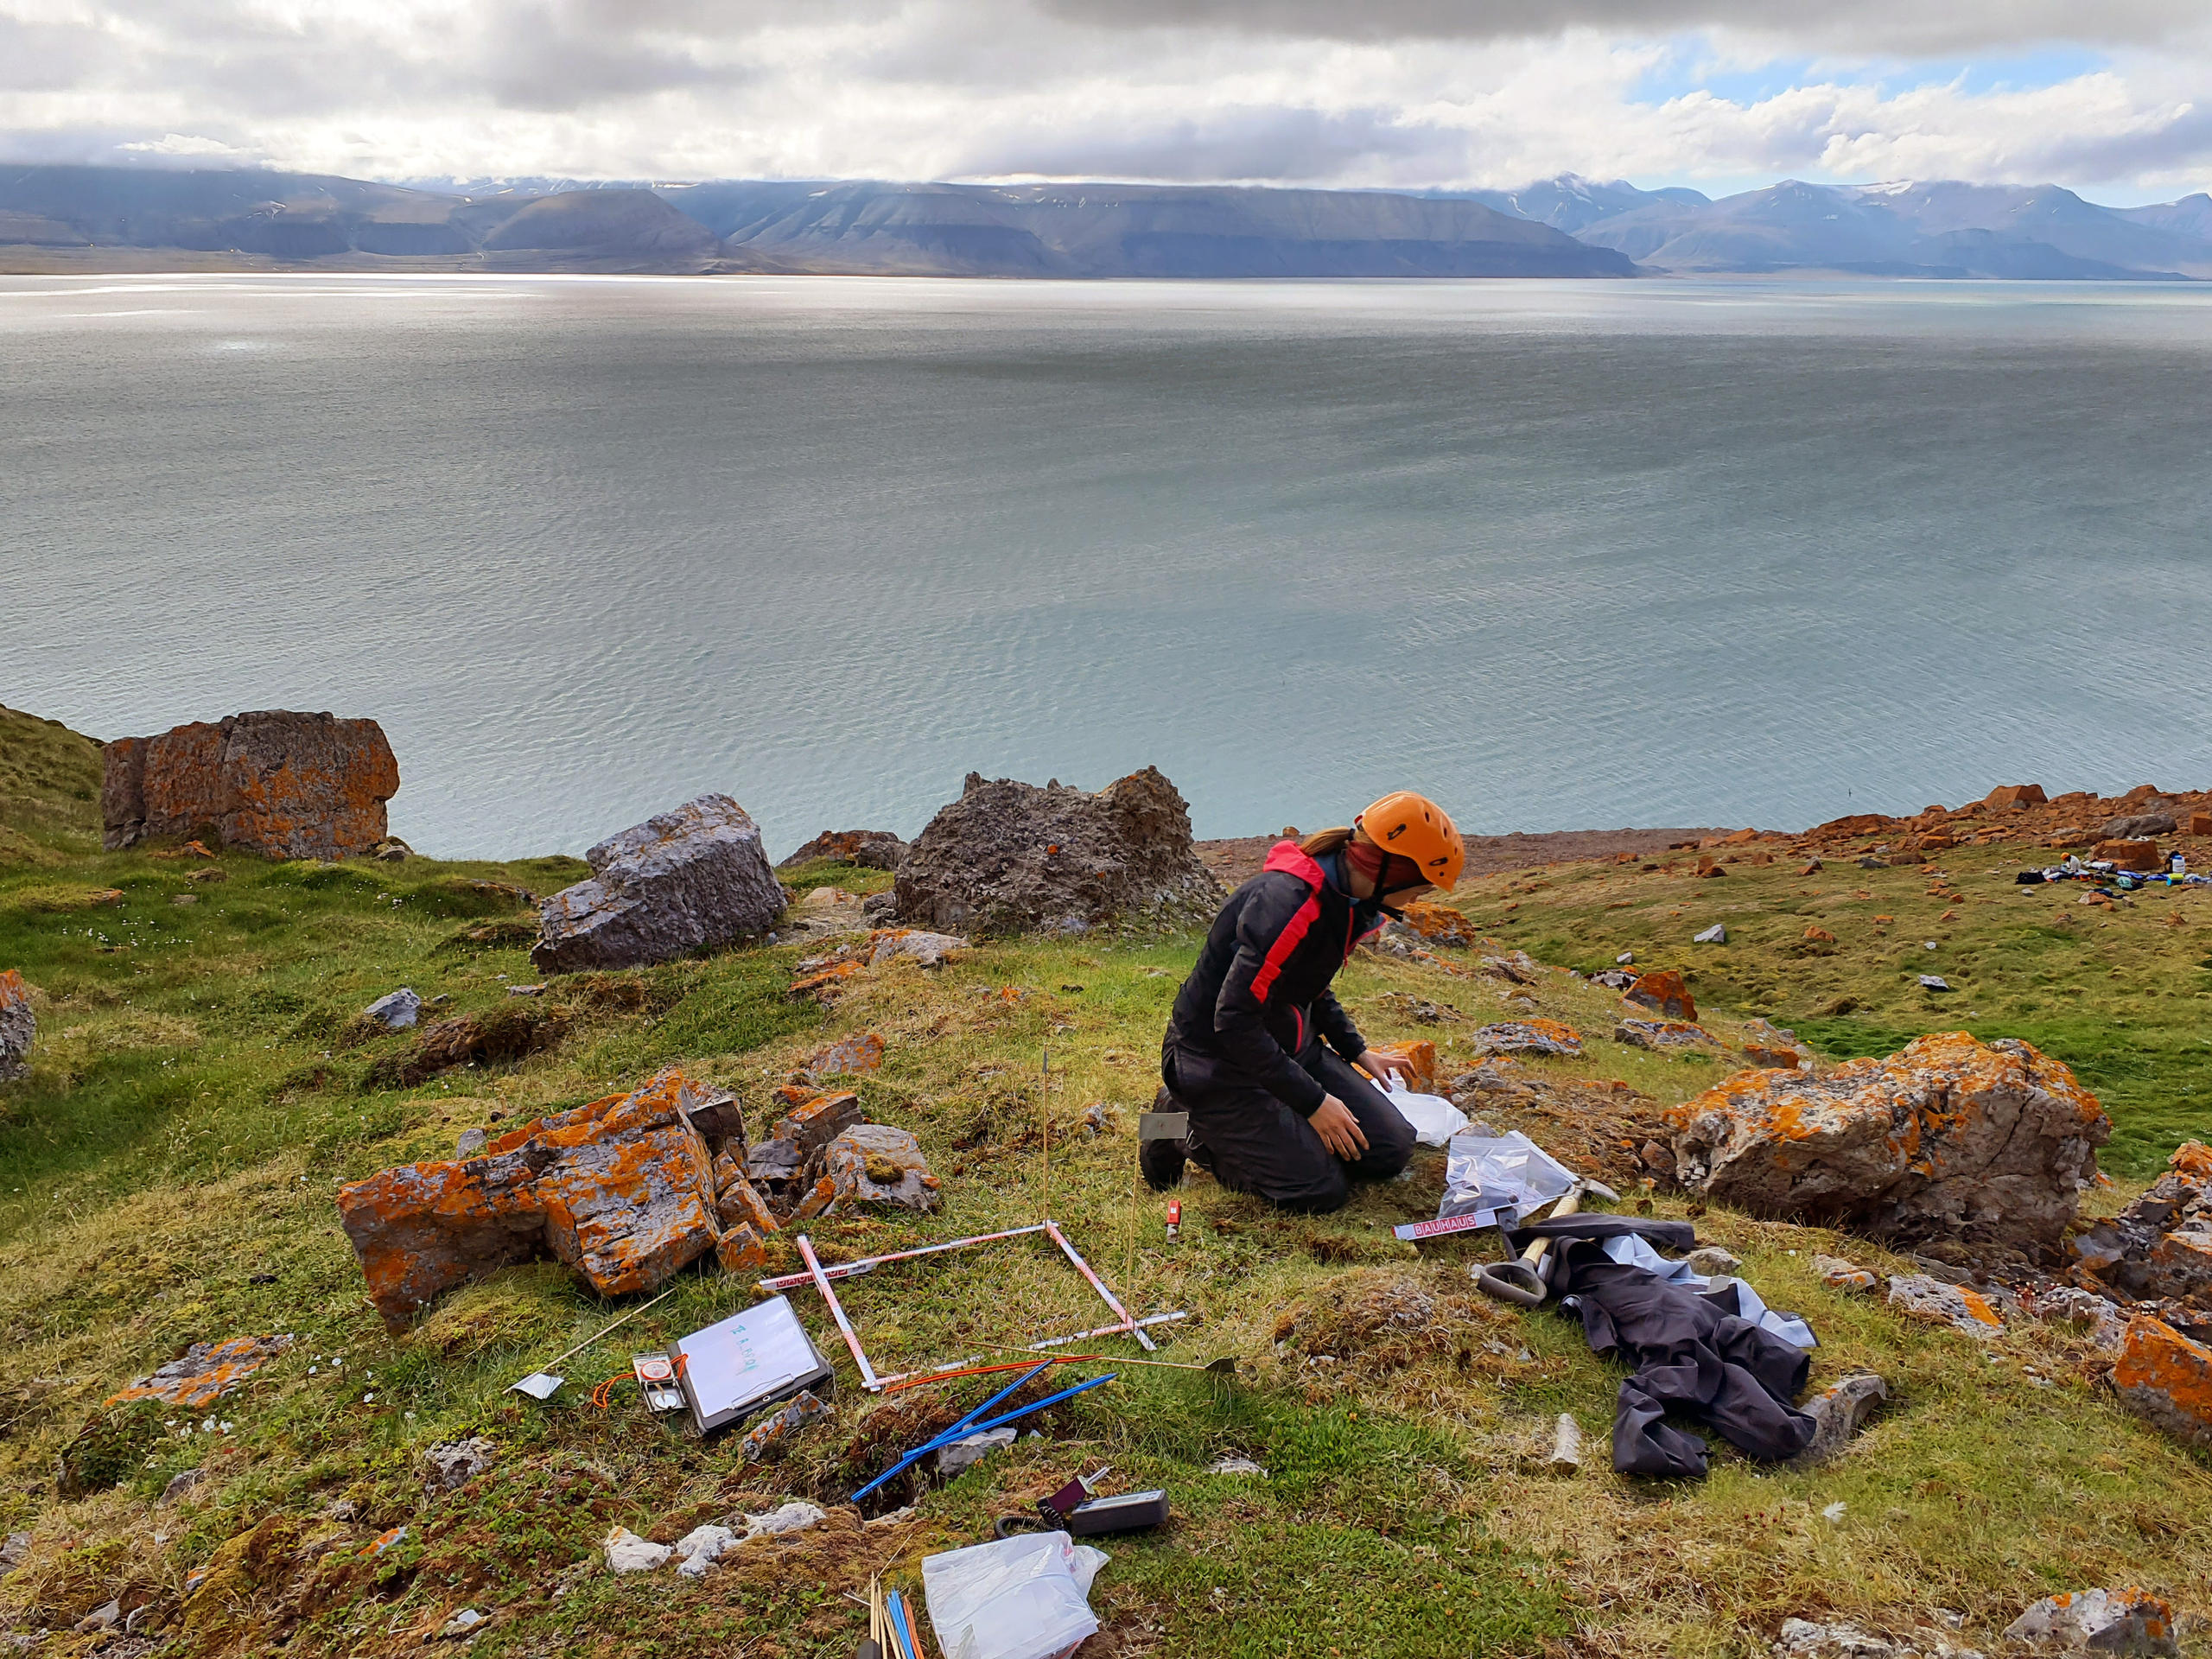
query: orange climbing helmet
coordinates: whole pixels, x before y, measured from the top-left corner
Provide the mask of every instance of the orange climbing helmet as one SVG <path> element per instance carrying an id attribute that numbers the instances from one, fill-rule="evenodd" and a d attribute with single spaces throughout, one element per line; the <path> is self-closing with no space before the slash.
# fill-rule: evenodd
<path id="1" fill-rule="evenodd" d="M 1355 827 L 1362 830 L 1375 844 L 1393 855 L 1408 860 L 1420 870 L 1422 880 L 1446 892 L 1455 885 L 1465 868 L 1465 842 L 1450 817 L 1437 804 L 1417 793 L 1400 790 L 1377 799 L 1355 819 Z"/>

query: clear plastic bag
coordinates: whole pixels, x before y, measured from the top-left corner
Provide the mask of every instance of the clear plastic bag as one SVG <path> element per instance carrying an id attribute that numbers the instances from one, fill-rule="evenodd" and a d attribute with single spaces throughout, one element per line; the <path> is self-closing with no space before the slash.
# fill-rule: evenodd
<path id="1" fill-rule="evenodd" d="M 1109 1558 L 1095 1548 L 1074 1546 L 1067 1532 L 1025 1534 L 926 1557 L 923 1564 L 925 1600 L 938 1646 L 948 1659 L 1052 1659 L 1075 1648 L 1100 1627 L 1086 1600 L 1092 1578 Z"/>
<path id="2" fill-rule="evenodd" d="M 1440 1219 L 1484 1211 L 1511 1211 L 1521 1216 L 1565 1194 L 1576 1176 L 1517 1130 L 1495 1138 L 1464 1135 L 1453 1136 L 1448 1146 L 1444 1197 L 1438 1213 Z"/>
<path id="3" fill-rule="evenodd" d="M 1468 1117 L 1449 1100 L 1439 1096 L 1409 1090 L 1402 1078 L 1392 1074 L 1387 1096 L 1414 1131 L 1419 1144 L 1443 1147 L 1468 1124 Z"/>

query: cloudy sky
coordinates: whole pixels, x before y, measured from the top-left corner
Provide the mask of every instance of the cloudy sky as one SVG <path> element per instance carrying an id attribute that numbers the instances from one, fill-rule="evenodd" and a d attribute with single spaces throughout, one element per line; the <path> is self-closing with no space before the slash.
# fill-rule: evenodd
<path id="1" fill-rule="evenodd" d="M 1564 170 L 1725 191 L 1790 176 L 1845 182 L 1911 177 L 2058 182 L 2117 203 L 2169 199 L 2212 184 L 2212 8 L 2201 0 L 0 0 L 0 157 L 21 160 L 226 160 L 386 178 L 817 176 L 909 178 L 1102 177 L 1408 188 L 1513 184 Z"/>

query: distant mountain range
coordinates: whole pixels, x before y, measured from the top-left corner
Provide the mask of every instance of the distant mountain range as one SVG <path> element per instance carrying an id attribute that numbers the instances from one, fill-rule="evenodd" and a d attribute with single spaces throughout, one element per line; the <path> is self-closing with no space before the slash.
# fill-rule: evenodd
<path id="1" fill-rule="evenodd" d="M 1791 181 L 1716 200 L 1683 200 L 1672 192 L 1573 226 L 1579 240 L 1623 252 L 1646 269 L 1692 275 L 1827 271 L 1854 275 L 1945 278 L 2177 280 L 2212 276 L 2212 200 L 2200 194 L 2158 207 L 2115 210 L 2097 206 L 2060 187 L 1990 187 L 1954 182 L 1906 182 L 1841 188 Z"/>
<path id="2" fill-rule="evenodd" d="M 514 178 L 432 188 L 272 171 L 0 166 L 0 267 L 18 271 L 180 268 L 341 268 L 542 271 L 760 272 L 1089 278 L 1591 276 L 1802 273 L 1945 278 L 2212 279 L 2212 195 L 2130 209 L 2106 209 L 2056 186 L 2016 188 L 1932 181 L 1831 188 L 1793 181 L 1722 199 L 1566 175 L 1512 190 L 1404 193 L 1108 184 L 995 186 L 858 181 L 612 182 Z"/>
<path id="3" fill-rule="evenodd" d="M 146 267 L 149 252 L 179 250 L 193 263 L 560 271 L 760 271 L 1031 277 L 1624 276 L 1636 273 L 1628 257 L 1472 200 L 1359 192 L 1111 185 L 998 187 L 864 182 L 730 182 L 531 190 L 526 183 L 453 194 L 339 178 L 255 171 L 182 172 L 73 167 L 0 168 L 0 262 L 22 270 Z"/>

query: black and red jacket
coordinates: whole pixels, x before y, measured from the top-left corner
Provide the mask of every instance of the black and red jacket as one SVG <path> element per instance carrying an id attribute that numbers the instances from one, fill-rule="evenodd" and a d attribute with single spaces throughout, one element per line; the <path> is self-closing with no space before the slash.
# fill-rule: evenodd
<path id="1" fill-rule="evenodd" d="M 1189 1055 L 1208 1058 L 1211 1081 L 1260 1086 L 1305 1116 L 1310 1116 L 1327 1096 L 1324 1086 L 1297 1059 L 1322 1039 L 1344 1058 L 1355 1061 L 1366 1047 L 1363 1039 L 1328 987 L 1357 944 L 1386 919 L 1379 902 L 1355 900 L 1344 887 L 1340 857 L 1331 855 L 1328 868 L 1288 840 L 1272 849 L 1262 874 L 1241 885 L 1224 904 L 1174 1005 L 1166 1041 Z"/>

